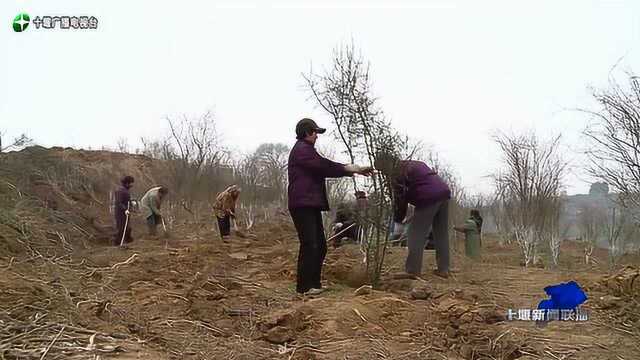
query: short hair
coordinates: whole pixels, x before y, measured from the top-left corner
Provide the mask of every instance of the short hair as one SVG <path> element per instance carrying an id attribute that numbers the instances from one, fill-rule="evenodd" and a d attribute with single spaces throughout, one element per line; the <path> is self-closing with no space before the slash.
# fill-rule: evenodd
<path id="1" fill-rule="evenodd" d="M 374 167 L 379 170 L 388 174 L 396 172 L 400 159 L 397 155 L 390 151 L 381 150 L 375 155 L 374 160 Z"/>
<path id="2" fill-rule="evenodd" d="M 132 176 L 128 175 L 122 178 L 120 182 L 121 182 L 122 185 L 127 185 L 133 183 L 134 183 L 134 178 Z"/>
<path id="3" fill-rule="evenodd" d="M 168 192 L 168 188 L 164 187 L 165 186 L 160 186 L 158 190 L 158 192 L 164 195 L 166 195 Z"/>

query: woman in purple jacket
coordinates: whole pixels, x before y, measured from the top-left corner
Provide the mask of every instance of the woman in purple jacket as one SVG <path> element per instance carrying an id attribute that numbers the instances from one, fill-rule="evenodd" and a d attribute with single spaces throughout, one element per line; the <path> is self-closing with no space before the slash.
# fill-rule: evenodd
<path id="1" fill-rule="evenodd" d="M 297 268 L 297 293 L 313 295 L 322 293 L 321 278 L 322 266 L 327 250 L 321 212 L 329 210 L 329 206 L 326 193 L 325 179 L 353 176 L 353 174 L 370 175 L 373 168 L 349 164 L 341 164 L 327 159 L 318 154 L 314 146 L 319 134 L 325 133 L 326 129 L 319 127 L 312 119 L 304 118 L 297 123 L 296 128 L 297 141 L 290 153 L 288 161 L 288 205 L 291 216 L 297 231 L 300 243 Z"/>
<path id="2" fill-rule="evenodd" d="M 449 273 L 448 203 L 451 196 L 451 192 L 448 186 L 437 173 L 423 162 L 410 160 L 402 161 L 397 156 L 383 153 L 376 155 L 375 167 L 388 177 L 392 183 L 394 196 L 394 234 L 402 234 L 404 225 L 402 223 L 406 215 L 409 203 L 415 206 L 414 214 L 408 230 L 408 254 L 405 266 L 406 273 L 398 276 L 414 277 L 420 276 L 422 271 L 422 262 L 426 239 L 430 229 L 433 233 L 436 255 L 437 269 L 433 273 L 441 277 L 447 278 Z"/>
<path id="3" fill-rule="evenodd" d="M 121 244 L 121 242 L 128 243 L 132 242 L 133 238 L 131 234 L 131 223 L 128 218 L 130 214 L 129 204 L 131 199 L 130 190 L 134 182 L 134 178 L 131 176 L 124 176 L 121 180 L 121 186 L 116 190 L 115 195 L 114 211 L 116 226 L 116 233 L 113 240 L 113 245 L 117 246 Z"/>

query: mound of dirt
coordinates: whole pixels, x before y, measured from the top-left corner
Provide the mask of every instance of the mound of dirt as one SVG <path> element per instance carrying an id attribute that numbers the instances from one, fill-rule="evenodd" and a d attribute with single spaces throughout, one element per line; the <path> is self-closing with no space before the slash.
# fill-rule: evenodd
<path id="1" fill-rule="evenodd" d="M 263 338 L 272 343 L 281 344 L 294 340 L 299 332 L 304 330 L 308 326 L 308 322 L 311 316 L 312 311 L 309 306 L 301 306 L 294 309 L 277 310 L 265 316 L 261 321 L 258 326 L 261 331 L 265 333 Z"/>
<path id="2" fill-rule="evenodd" d="M 600 285 L 604 288 L 605 291 L 615 296 L 626 297 L 630 297 L 640 299 L 640 268 L 631 266 L 627 266 L 611 276 L 606 276 L 600 281 Z"/>
<path id="3" fill-rule="evenodd" d="M 612 275 L 605 276 L 598 282 L 595 288 L 603 292 L 603 295 L 596 299 L 596 305 L 599 309 L 603 310 L 610 324 L 616 324 L 623 329 L 627 328 L 636 332 L 637 336 L 640 336 L 640 308 L 640 269 L 633 266 L 627 266 Z"/>
<path id="4" fill-rule="evenodd" d="M 369 279 L 366 271 L 366 267 L 363 261 L 363 256 L 358 245 L 349 244 L 341 246 L 337 248 L 331 248 L 327 256 L 326 264 L 324 268 L 324 275 L 327 280 L 344 285 L 356 289 L 364 285 L 369 284 Z"/>

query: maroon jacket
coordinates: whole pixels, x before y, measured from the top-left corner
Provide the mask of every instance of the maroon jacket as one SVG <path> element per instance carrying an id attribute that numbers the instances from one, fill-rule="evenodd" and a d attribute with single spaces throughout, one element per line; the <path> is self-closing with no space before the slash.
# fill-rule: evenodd
<path id="1" fill-rule="evenodd" d="M 130 199 L 131 199 L 129 190 L 123 186 L 120 186 L 115 193 L 115 207 L 114 212 L 116 220 L 118 223 L 122 222 L 122 226 L 124 226 L 125 218 L 126 217 L 125 212 L 129 203 Z"/>
<path id="2" fill-rule="evenodd" d="M 451 198 L 451 192 L 448 186 L 440 176 L 423 162 L 408 160 L 400 162 L 400 175 L 394 180 L 394 222 L 402 222 L 406 215 L 408 204 L 409 202 L 417 208 L 423 208 Z"/>
<path id="3" fill-rule="evenodd" d="M 116 211 L 120 211 L 123 213 L 128 209 L 128 205 L 131 198 L 130 197 L 130 193 L 128 189 L 123 186 L 121 186 L 116 190 L 115 195 L 115 199 Z"/>
<path id="4" fill-rule="evenodd" d="M 314 145 L 303 140 L 298 140 L 291 150 L 288 161 L 288 205 L 289 209 L 303 208 L 314 208 L 323 211 L 329 210 L 329 206 L 326 193 L 325 178 L 337 178 L 352 175 L 345 170 L 344 164 L 336 163 L 321 156 L 316 150 Z"/>

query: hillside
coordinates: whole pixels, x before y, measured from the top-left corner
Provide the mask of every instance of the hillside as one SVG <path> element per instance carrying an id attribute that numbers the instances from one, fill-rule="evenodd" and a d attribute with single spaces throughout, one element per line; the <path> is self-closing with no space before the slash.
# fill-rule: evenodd
<path id="1" fill-rule="evenodd" d="M 126 250 L 108 245 L 113 230 L 108 195 L 123 174 L 133 174 L 137 193 L 162 181 L 163 163 L 141 156 L 107 152 L 33 148 L 0 156 L 0 358 L 13 359 L 633 359 L 640 358 L 640 297 L 638 257 L 623 257 L 620 267 L 609 271 L 604 250 L 593 252 L 599 264 L 585 266 L 581 248 L 571 241 L 563 244 L 560 268 L 521 268 L 518 249 L 512 245 L 500 246 L 490 234 L 483 241 L 483 260 L 470 262 L 454 250 L 452 279 L 443 280 L 429 274 L 435 259 L 429 250 L 425 257 L 425 278 L 417 280 L 391 280 L 387 274 L 402 268 L 407 249 L 392 247 L 379 290 L 362 288 L 361 254 L 355 244 L 329 250 L 323 275 L 331 291 L 317 298 L 300 298 L 294 291 L 298 239 L 285 209 L 268 209 L 251 230 L 256 239 L 234 236 L 228 244 L 218 238 L 209 213 L 193 215 L 179 206 L 179 199 L 171 199 L 173 218 L 169 238 L 149 239 L 138 216 L 133 220 L 135 242 Z M 589 322 L 554 322 L 539 328 L 532 322 L 506 320 L 507 309 L 533 308 L 545 297 L 544 286 L 576 279 L 590 297 L 584 307 L 590 314 Z"/>

